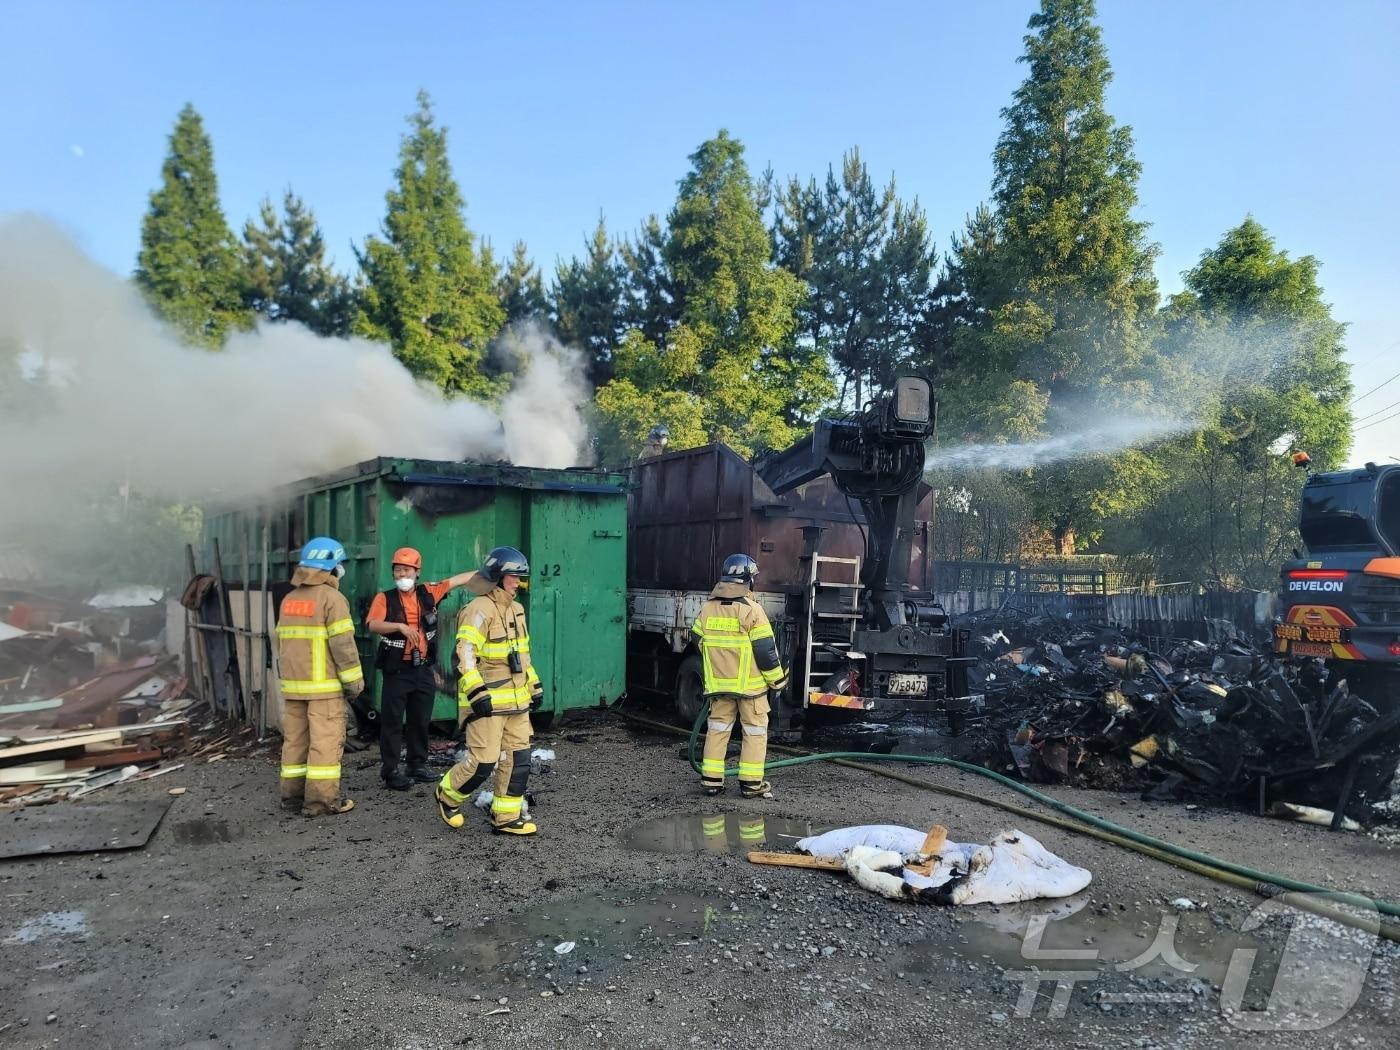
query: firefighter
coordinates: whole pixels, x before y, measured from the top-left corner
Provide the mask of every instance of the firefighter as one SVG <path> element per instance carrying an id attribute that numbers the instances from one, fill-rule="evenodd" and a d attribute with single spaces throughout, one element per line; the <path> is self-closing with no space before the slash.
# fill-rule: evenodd
<path id="1" fill-rule="evenodd" d="M 335 539 L 319 537 L 307 542 L 291 581 L 293 588 L 281 602 L 277 627 L 281 692 L 284 704 L 281 773 L 281 796 L 283 808 L 301 811 L 306 817 L 348 813 L 355 803 L 340 797 L 341 759 L 346 730 L 345 701 L 361 694 L 365 684 L 348 603 L 337 586 L 344 573 L 345 550 Z"/>
<path id="2" fill-rule="evenodd" d="M 690 630 L 702 656 L 705 695 L 710 707 L 702 764 L 702 786 L 707 795 L 718 795 L 725 787 L 725 761 L 729 739 L 737 716 L 743 730 L 737 774 L 744 798 L 771 798 L 771 785 L 764 778 L 769 710 L 788 682 L 777 651 L 773 630 L 763 609 L 750 593 L 759 568 L 753 558 L 745 554 L 734 554 L 724 561 L 721 577 Z"/>
<path id="3" fill-rule="evenodd" d="M 658 424 L 651 429 L 646 442 L 639 456 L 639 460 L 646 460 L 664 455 L 669 439 L 669 428 L 664 424 Z"/>
<path id="4" fill-rule="evenodd" d="M 419 583 L 423 557 L 416 549 L 405 547 L 394 552 L 390 561 L 394 587 L 375 595 L 368 611 L 366 628 L 381 637 L 375 664 L 382 676 L 379 724 L 382 780 L 387 788 L 405 792 L 416 782 L 433 782 L 438 776 L 428 769 L 428 735 L 437 688 L 436 673 L 438 605 L 451 590 L 468 582 L 474 573 L 460 573 L 440 582 Z M 405 741 L 407 745 L 407 772 L 399 772 L 399 760 Z"/>
<path id="5" fill-rule="evenodd" d="M 458 704 L 459 723 L 465 722 L 467 757 L 442 776 L 435 794 L 440 817 L 450 828 L 461 828 L 465 819 L 460 807 L 496 770 L 491 815 L 493 832 L 523 836 L 537 833 L 537 825 L 524 813 L 524 796 L 530 770 L 531 713 L 543 704 L 543 687 L 531 662 L 529 638 L 522 606 L 515 600 L 518 589 L 528 585 L 529 565 L 523 553 L 512 547 L 497 547 L 487 555 L 479 574 L 494 585 L 490 593 L 476 598 L 461 611 L 457 620 L 456 655 L 460 673 Z"/>

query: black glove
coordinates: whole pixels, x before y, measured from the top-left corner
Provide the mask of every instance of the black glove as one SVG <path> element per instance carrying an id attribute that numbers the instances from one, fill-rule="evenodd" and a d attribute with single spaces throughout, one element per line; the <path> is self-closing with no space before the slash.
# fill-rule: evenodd
<path id="1" fill-rule="evenodd" d="M 484 687 L 477 687 L 468 696 L 469 706 L 473 717 L 486 717 L 492 714 L 492 703 L 490 694 Z"/>
<path id="2" fill-rule="evenodd" d="M 536 713 L 543 705 L 544 699 L 544 693 L 542 687 L 537 687 L 535 691 L 531 694 L 529 710 Z"/>
<path id="3" fill-rule="evenodd" d="M 769 688 L 767 693 L 770 705 L 779 705 L 783 700 L 784 695 L 786 691 L 786 686 L 779 688 Z"/>

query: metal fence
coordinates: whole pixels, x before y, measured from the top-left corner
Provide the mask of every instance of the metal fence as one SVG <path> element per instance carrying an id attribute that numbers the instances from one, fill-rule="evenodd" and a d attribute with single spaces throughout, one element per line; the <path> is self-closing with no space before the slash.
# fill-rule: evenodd
<path id="1" fill-rule="evenodd" d="M 1236 635 L 1263 645 L 1269 641 L 1278 599 L 1275 593 L 1214 591 L 1201 594 L 1145 594 L 1137 592 L 1108 593 L 1106 573 L 1101 570 L 1032 569 L 1012 564 L 970 563 L 943 563 L 935 571 L 935 597 L 953 615 L 999 609 L 1014 610 L 1027 615 L 1051 615 L 1134 630 L 1148 636 L 1149 643 L 1186 638 L 1215 643 Z"/>

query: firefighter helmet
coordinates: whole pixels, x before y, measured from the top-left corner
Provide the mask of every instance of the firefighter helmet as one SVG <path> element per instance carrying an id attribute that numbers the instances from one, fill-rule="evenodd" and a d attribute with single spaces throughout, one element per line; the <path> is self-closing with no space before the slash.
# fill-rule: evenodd
<path id="1" fill-rule="evenodd" d="M 760 572 L 755 560 L 747 554 L 734 554 L 727 557 L 722 567 L 721 582 L 737 582 L 752 586 L 754 580 Z"/>
<path id="2" fill-rule="evenodd" d="M 321 569 L 327 571 L 333 571 L 347 559 L 343 546 L 333 538 L 321 536 L 311 539 L 303 548 L 299 564 L 302 567 Z"/>
<path id="3" fill-rule="evenodd" d="M 518 549 L 506 546 L 491 549 L 482 565 L 480 572 L 488 581 L 499 584 L 506 573 L 514 575 L 523 580 L 529 577 L 529 564 L 524 554 Z"/>

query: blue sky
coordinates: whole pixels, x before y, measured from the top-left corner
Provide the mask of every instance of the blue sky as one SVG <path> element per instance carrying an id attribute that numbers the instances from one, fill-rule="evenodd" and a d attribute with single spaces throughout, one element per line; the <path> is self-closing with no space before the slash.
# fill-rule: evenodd
<path id="1" fill-rule="evenodd" d="M 601 211 L 614 231 L 631 231 L 647 213 L 667 210 L 691 150 L 722 126 L 746 142 L 755 172 L 771 165 L 779 175 L 817 173 L 857 144 L 873 170 L 924 203 L 941 247 L 988 191 L 1000 110 L 1024 74 L 1017 60 L 1033 3 L 626 3 L 344 2 L 50 3 L 1 7 L 0 211 L 34 210 L 58 219 L 99 261 L 125 274 L 133 267 L 146 196 L 156 184 L 167 135 L 181 104 L 193 101 L 212 136 L 225 211 L 235 226 L 288 184 L 314 207 L 339 265 L 379 221 L 403 123 L 419 87 L 428 88 L 446 125 L 471 224 L 503 253 L 519 237 L 546 269 L 577 250 Z M 1400 4 L 1378 0 L 1237 2 L 1101 0 L 1098 13 L 1115 73 L 1109 109 L 1133 128 L 1143 171 L 1140 212 L 1163 250 L 1157 270 L 1165 292 L 1230 227 L 1251 211 L 1290 253 L 1318 256 L 1327 297 L 1351 328 L 1348 343 L 1358 396 L 1400 372 L 1400 136 Z M 1354 461 L 1400 456 L 1399 417 L 1358 431 Z M 1400 410 L 1399 379 L 1356 402 L 1362 427 Z"/>

